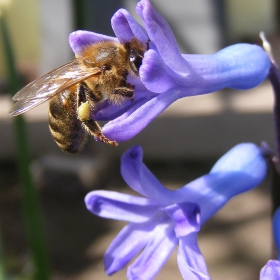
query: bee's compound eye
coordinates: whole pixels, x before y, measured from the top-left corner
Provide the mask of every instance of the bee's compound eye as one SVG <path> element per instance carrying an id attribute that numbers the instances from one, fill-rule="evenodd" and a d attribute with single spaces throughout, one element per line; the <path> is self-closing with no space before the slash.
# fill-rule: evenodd
<path id="1" fill-rule="evenodd" d="M 130 50 L 129 58 L 130 62 L 134 62 L 137 58 L 138 57 L 138 53 L 134 50 Z"/>
<path id="2" fill-rule="evenodd" d="M 142 65 L 143 55 L 142 55 L 137 51 L 133 49 L 131 49 L 129 55 L 129 59 L 131 67 L 134 73 L 138 75 L 138 72 L 141 65 Z"/>

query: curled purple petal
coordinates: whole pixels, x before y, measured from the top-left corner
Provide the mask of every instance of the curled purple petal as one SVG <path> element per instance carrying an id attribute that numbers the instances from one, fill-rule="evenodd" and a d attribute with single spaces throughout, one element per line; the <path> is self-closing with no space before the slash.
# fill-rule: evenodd
<path id="1" fill-rule="evenodd" d="M 139 73 L 141 80 L 148 90 L 156 93 L 160 93 L 165 92 L 177 86 L 176 81 L 176 76 L 174 80 L 174 76 L 176 75 L 172 70 L 168 68 L 163 60 L 157 52 L 153 50 L 148 50 L 145 54 Z"/>
<path id="2" fill-rule="evenodd" d="M 159 224 L 157 227 L 154 238 L 149 240 L 149 241 L 145 248 L 138 258 L 128 267 L 127 272 L 127 278 L 131 280 L 135 279 L 144 280 L 153 279 L 160 270 L 172 252 L 175 247 L 178 243 L 178 241 L 171 226 Z"/>
<path id="3" fill-rule="evenodd" d="M 164 187 L 145 165 L 142 160 L 143 160 L 143 152 L 141 146 L 134 146 L 124 153 L 121 160 L 121 173 L 123 178 L 130 187 L 139 193 L 155 201 L 159 204 L 160 200 L 160 196 L 156 196 L 159 194 L 163 195 L 169 194 L 169 190 Z"/>
<path id="4" fill-rule="evenodd" d="M 150 237 L 150 231 L 154 226 L 153 222 L 148 224 L 150 225 L 146 227 L 147 233 L 145 230 L 145 226 L 143 229 L 142 225 L 130 223 L 120 231 L 120 232 L 115 238 L 106 251 L 104 257 L 104 263 L 106 274 L 110 275 L 120 270 L 137 254 L 146 246 Z"/>
<path id="5" fill-rule="evenodd" d="M 141 42 L 145 45 L 148 39 L 148 36 L 145 30 L 130 14 L 127 10 L 123 9 L 119 9 L 113 16 L 111 20 L 111 23 L 113 30 L 120 42 L 126 42 L 130 41 L 133 37 L 135 37 Z"/>
<path id="6" fill-rule="evenodd" d="M 98 42 L 103 41 L 118 41 L 116 38 L 96 33 L 88 31 L 80 30 L 76 30 L 78 31 L 72 32 L 69 36 L 69 42 L 70 46 L 75 54 L 80 54 L 83 50 L 85 46 Z"/>
<path id="7" fill-rule="evenodd" d="M 280 278 L 280 261 L 274 260 L 269 260 L 265 266 L 262 269 L 260 273 L 260 280 L 279 280 Z"/>
<path id="8" fill-rule="evenodd" d="M 179 50 L 177 44 L 176 40 L 172 31 L 165 19 L 155 10 L 148 0 L 142 0 L 136 5 L 136 10 L 142 19 L 146 30 L 151 41 L 155 44 L 158 51 L 160 55 L 164 60 L 169 67 L 176 72 L 181 73 L 185 73 L 188 68 L 188 63 L 183 59 Z"/>
<path id="9" fill-rule="evenodd" d="M 179 239 L 179 248 L 177 258 L 178 266 L 182 275 L 184 280 L 195 280 L 206 279 L 204 280 L 210 279 L 207 269 L 205 261 L 201 253 L 197 243 L 197 233 L 192 233 L 188 235 Z"/>
<path id="10" fill-rule="evenodd" d="M 179 98 L 178 92 L 168 92 L 158 95 L 151 99 L 135 110 L 133 109 L 126 112 L 127 118 L 122 118 L 121 120 L 117 118 L 109 122 L 104 126 L 102 130 L 105 136 L 109 138 L 109 139 L 113 139 L 119 142 L 122 142 L 130 139 L 136 135 L 142 130 L 154 119 L 162 112 L 171 104 Z"/>
<path id="11" fill-rule="evenodd" d="M 160 206 L 148 199 L 110 191 L 91 191 L 85 198 L 85 203 L 88 210 L 94 214 L 104 218 L 107 218 L 132 222 L 137 222 L 137 223 L 146 221 L 153 216 Z"/>
<path id="12" fill-rule="evenodd" d="M 103 101 L 102 107 L 97 109 L 97 112 L 95 112 L 94 117 L 95 120 L 109 120 L 116 121 L 113 119 L 117 119 L 120 122 L 124 121 L 127 118 L 135 111 L 142 106 L 152 98 L 156 96 L 157 96 L 157 94 L 149 92 L 140 92 L 138 91 L 133 102 L 129 101 L 125 101 L 123 104 L 119 105 L 113 105 L 107 102 L 106 103 L 104 107 L 104 103 Z"/>
<path id="13" fill-rule="evenodd" d="M 141 167 L 143 155 L 143 151 L 141 147 L 139 146 L 134 146 L 128 150 L 122 155 L 121 160 L 121 173 L 124 180 L 132 189 L 142 195 L 147 197 L 147 195 L 143 189 L 141 183 L 139 179 L 138 171 Z"/>
<path id="14" fill-rule="evenodd" d="M 198 232 L 200 229 L 200 211 L 199 207 L 196 203 L 184 202 L 186 203 L 175 204 L 168 206 L 164 208 L 167 213 L 174 223 L 174 229 L 177 238 L 188 235 L 192 232 Z"/>
<path id="15" fill-rule="evenodd" d="M 157 225 L 156 221 L 160 220 L 163 224 L 169 221 L 163 212 L 159 212 L 152 218 L 148 221 L 143 223 L 131 223 L 124 227 L 110 245 L 106 251 L 104 257 L 105 272 L 110 275 L 117 271 L 121 269 L 137 254 L 146 246 L 151 238 L 154 238 L 155 233 L 155 229 Z"/>
<path id="16" fill-rule="evenodd" d="M 154 9 L 148 0 L 142 0 L 137 5 L 136 10 L 141 17 L 150 38 L 156 46 L 156 50 L 168 67 L 178 74 L 178 80 L 179 84 L 186 86 L 194 84 L 201 84 L 195 79 L 202 77 L 205 82 L 203 83 L 204 93 L 215 91 L 225 87 L 229 87 L 239 89 L 247 89 L 255 86 L 262 82 L 267 76 L 270 66 L 270 61 L 268 56 L 262 48 L 256 45 L 244 44 L 237 44 L 224 49 L 213 55 L 181 55 L 179 50 L 173 33 L 165 19 Z M 154 61 L 155 64 L 154 68 L 159 70 L 158 63 L 158 59 Z M 153 66 L 148 69 L 151 74 Z M 155 84 L 158 79 L 157 74 L 155 78 Z M 168 70 L 164 76 L 168 77 Z M 151 89 L 151 82 L 147 88 Z M 205 86 L 208 86 L 208 90 L 205 91 Z M 192 93 L 187 93 L 187 95 L 195 95 Z M 161 69 L 163 74 L 166 70 Z"/>

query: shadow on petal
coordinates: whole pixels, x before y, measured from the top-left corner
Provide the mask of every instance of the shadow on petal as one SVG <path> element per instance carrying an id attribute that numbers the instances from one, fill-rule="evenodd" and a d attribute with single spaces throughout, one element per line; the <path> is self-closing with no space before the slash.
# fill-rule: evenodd
<path id="1" fill-rule="evenodd" d="M 182 275 L 185 280 L 195 280 L 206 279 L 204 280 L 210 279 L 207 269 L 205 261 L 201 253 L 197 243 L 197 233 L 192 233 L 187 236 L 183 237 L 179 239 L 179 247 L 177 259 L 179 268 Z"/>
<path id="2" fill-rule="evenodd" d="M 148 244 L 150 239 L 154 239 L 158 220 L 161 222 L 168 221 L 167 215 L 162 215 L 165 214 L 161 212 L 152 217 L 149 221 L 142 223 L 131 223 L 124 227 L 116 237 L 105 252 L 104 259 L 105 270 L 108 275 L 110 275 L 121 269 L 134 257 Z"/>
<path id="3" fill-rule="evenodd" d="M 133 264 L 128 267 L 127 272 L 127 278 L 133 280 L 131 279 L 135 279 L 144 280 L 153 279 L 155 276 L 161 269 L 167 260 L 178 243 L 178 239 L 176 237 L 174 233 L 173 228 L 167 225 L 158 225 L 156 229 L 154 234 L 154 238 L 150 239 L 148 243 L 145 248 L 133 263 Z"/>

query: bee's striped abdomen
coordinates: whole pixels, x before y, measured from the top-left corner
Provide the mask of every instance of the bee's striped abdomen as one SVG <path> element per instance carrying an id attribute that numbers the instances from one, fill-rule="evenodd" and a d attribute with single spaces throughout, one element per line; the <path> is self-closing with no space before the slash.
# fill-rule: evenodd
<path id="1" fill-rule="evenodd" d="M 80 121 L 77 117 L 77 109 L 76 92 L 70 92 L 67 96 L 67 98 L 63 98 L 62 94 L 58 94 L 51 99 L 49 105 L 49 127 L 52 135 L 55 141 L 62 150 L 68 153 L 75 153 L 79 152 L 82 148 L 87 138 L 87 134 L 84 129 Z"/>

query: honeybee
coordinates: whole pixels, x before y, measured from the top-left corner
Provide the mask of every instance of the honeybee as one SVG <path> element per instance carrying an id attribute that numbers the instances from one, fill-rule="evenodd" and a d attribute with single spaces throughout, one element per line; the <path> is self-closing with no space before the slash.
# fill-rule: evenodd
<path id="1" fill-rule="evenodd" d="M 148 49 L 138 40 L 134 37 L 132 40 L 123 44 L 113 41 L 108 41 L 100 42 L 85 46 L 81 54 L 76 56 L 76 58 L 68 63 L 53 70 L 27 85 L 14 95 L 13 100 L 17 101 L 9 112 L 8 116 L 17 116 L 49 100 L 49 111 L 48 115 L 50 131 L 55 141 L 62 150 L 68 153 L 76 153 L 81 150 L 86 141 L 88 133 L 103 142 L 115 147 L 118 143 L 104 136 L 98 122 L 92 118 L 97 103 L 107 99 L 114 104 L 120 104 L 125 100 L 129 99 L 133 102 L 134 94 L 134 85 L 128 84 L 127 79 L 128 73 L 138 77 L 139 69 L 142 63 L 144 52 Z"/>

